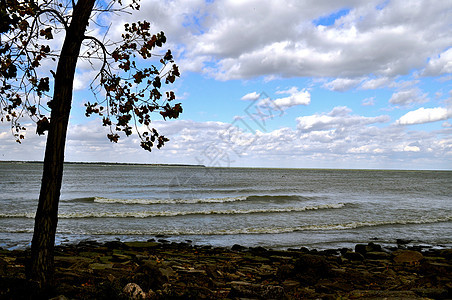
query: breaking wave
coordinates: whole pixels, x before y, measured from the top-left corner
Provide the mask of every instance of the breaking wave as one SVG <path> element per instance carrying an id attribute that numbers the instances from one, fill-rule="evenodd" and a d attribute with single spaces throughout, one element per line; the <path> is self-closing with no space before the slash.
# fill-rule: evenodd
<path id="1" fill-rule="evenodd" d="M 229 197 L 217 198 L 195 199 L 114 199 L 99 197 L 93 197 L 92 201 L 97 203 L 114 204 L 114 203 L 121 204 L 140 204 L 144 205 L 153 204 L 186 204 L 207 203 L 223 203 L 241 201 L 247 200 L 247 197 Z"/>
<path id="2" fill-rule="evenodd" d="M 215 198 L 194 198 L 156 199 L 125 199 L 117 198 L 95 197 L 88 197 L 62 201 L 69 201 L 108 204 L 137 204 L 141 205 L 164 204 L 198 204 L 221 203 L 237 202 L 241 201 L 254 202 L 277 203 L 292 201 L 311 200 L 319 199 L 319 197 L 315 197 L 292 195 L 252 195 L 250 196 L 217 197 Z"/>
<path id="3" fill-rule="evenodd" d="M 114 229 L 98 230 L 95 232 L 78 232 L 79 234 L 102 235 L 154 235 L 161 234 L 170 236 L 185 235 L 228 235 L 251 234 L 277 234 L 290 233 L 300 231 L 327 231 L 353 229 L 367 227 L 397 225 L 424 224 L 446 222 L 452 221 L 452 217 L 445 217 L 443 218 L 436 218 L 420 220 L 391 221 L 373 222 L 353 222 L 341 224 L 310 225 L 294 227 L 256 227 L 227 230 L 211 230 L 207 228 L 199 229 L 190 229 L 186 228 L 182 229 L 160 230 L 126 229 Z"/>
<path id="4" fill-rule="evenodd" d="M 336 204 L 327 204 L 315 206 L 293 207 L 270 208 L 254 209 L 236 209 L 214 210 L 200 210 L 178 211 L 130 211 L 126 212 L 114 211 L 99 212 L 95 211 L 75 212 L 60 213 L 58 217 L 62 219 L 83 218 L 138 218 L 161 217 L 169 217 L 193 215 L 226 215 L 247 214 L 270 213 L 284 213 L 308 211 L 312 210 L 331 209 L 337 209 L 345 207 L 346 203 L 340 203 Z M 11 214 L 0 214 L 0 218 L 34 218 L 35 214 L 33 213 L 15 213 Z"/>

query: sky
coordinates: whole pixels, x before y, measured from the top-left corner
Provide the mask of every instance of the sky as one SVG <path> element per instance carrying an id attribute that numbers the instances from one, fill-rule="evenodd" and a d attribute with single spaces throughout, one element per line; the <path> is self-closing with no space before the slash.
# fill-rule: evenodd
<path id="1" fill-rule="evenodd" d="M 219 167 L 406 169 L 452 169 L 452 0 L 334 0 L 291 0 L 159 1 L 147 0 L 141 2 L 141 10 L 132 14 L 102 16 L 100 22 L 112 24 L 109 33 L 117 37 L 125 22 L 148 20 L 155 32 L 164 31 L 168 41 L 165 47 L 171 49 L 182 75 L 171 87 L 184 110 L 178 120 L 165 121 L 156 113 L 152 125 L 171 140 L 162 149 L 149 152 L 142 150 L 137 135 L 121 138 L 119 144 L 112 144 L 106 137 L 107 131 L 98 117 L 85 117 L 83 104 L 94 99 L 86 88 L 96 73 L 92 65 L 79 61 L 75 84 L 74 98 L 66 149 L 66 161 L 196 164 Z M 11 135 L 9 124 L 0 124 L 0 160 L 43 160 L 46 136 L 36 136 L 31 122 L 23 144 L 16 143 Z M 91 27 L 91 33 L 100 33 Z"/>

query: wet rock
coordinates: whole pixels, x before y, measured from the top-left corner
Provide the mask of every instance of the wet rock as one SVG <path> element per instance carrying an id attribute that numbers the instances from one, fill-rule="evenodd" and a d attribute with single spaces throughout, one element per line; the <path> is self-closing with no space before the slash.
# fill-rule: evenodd
<path id="1" fill-rule="evenodd" d="M 398 264 L 416 264 L 420 262 L 420 261 L 424 259 L 424 256 L 419 252 L 411 250 L 398 250 L 392 253 L 394 262 Z"/>
<path id="2" fill-rule="evenodd" d="M 262 247 L 258 246 L 260 247 L 253 247 L 249 248 L 249 251 L 254 254 L 261 254 L 261 255 L 268 252 L 268 250 L 266 248 Z"/>
<path id="3" fill-rule="evenodd" d="M 452 265 L 445 262 L 427 262 L 423 264 L 422 263 L 421 270 L 425 275 L 431 274 L 450 274 L 448 275 L 452 277 Z"/>
<path id="4" fill-rule="evenodd" d="M 0 260 L 0 276 L 8 275 L 7 274 L 7 270 L 8 264 L 5 260 L 1 259 Z"/>
<path id="5" fill-rule="evenodd" d="M 94 264 L 90 264 L 89 266 L 92 270 L 96 270 L 109 269 L 113 268 L 113 264 L 111 263 L 106 264 L 102 263 L 92 263 Z"/>
<path id="6" fill-rule="evenodd" d="M 331 268 L 323 256 L 307 254 L 301 257 L 295 261 L 294 266 L 294 272 L 297 277 L 302 281 L 308 284 L 312 284 L 316 282 L 320 278 L 325 277 L 329 277 Z"/>
<path id="7" fill-rule="evenodd" d="M 169 277 L 175 275 L 174 271 L 169 267 L 165 264 L 150 260 L 146 260 L 135 272 L 135 274 L 133 278 L 135 282 L 148 289 L 156 287 L 160 287 L 169 281 Z"/>
<path id="8" fill-rule="evenodd" d="M 124 262 L 129 261 L 133 258 L 131 256 L 118 253 L 114 253 L 113 252 L 111 261 L 114 262 Z"/>
<path id="9" fill-rule="evenodd" d="M 237 244 L 234 244 L 231 249 L 233 251 L 244 251 L 248 248 Z"/>
<path id="10" fill-rule="evenodd" d="M 398 245 L 406 245 L 412 242 L 412 240 L 406 239 L 396 239 L 397 246 Z"/>
<path id="11" fill-rule="evenodd" d="M 415 292 L 411 291 L 388 291 L 382 290 L 384 291 L 374 290 L 356 290 L 349 293 L 350 297 L 350 298 L 367 299 L 384 299 L 401 300 L 418 299 L 421 298 L 417 296 Z"/>
<path id="12" fill-rule="evenodd" d="M 147 241 L 149 242 L 125 242 L 124 244 L 130 248 L 138 249 L 149 248 L 154 248 L 159 246 L 160 244 L 156 242 L 151 242 Z"/>
<path id="13" fill-rule="evenodd" d="M 367 244 L 357 244 L 355 247 L 355 252 L 357 252 L 365 256 L 367 252 L 378 252 L 382 251 L 382 249 L 381 245 L 371 242 Z"/>
<path id="14" fill-rule="evenodd" d="M 356 252 L 345 252 L 347 253 L 343 254 L 343 257 L 352 261 L 362 261 L 364 260 L 364 256 L 360 253 Z"/>
<path id="15" fill-rule="evenodd" d="M 129 283 L 124 287 L 123 292 L 129 299 L 138 300 L 144 299 L 146 298 L 146 294 L 141 288 L 138 284 L 134 283 Z"/>
<path id="16" fill-rule="evenodd" d="M 280 286 L 268 285 L 256 284 L 240 281 L 232 281 L 231 284 L 231 291 L 229 295 L 231 297 L 246 297 L 268 299 L 284 299 L 284 288 Z"/>
<path id="17" fill-rule="evenodd" d="M 82 248 L 84 247 L 89 248 L 98 247 L 102 245 L 102 244 L 97 241 L 89 240 L 83 240 L 85 241 L 80 241 L 77 245 L 78 248 Z"/>
<path id="18" fill-rule="evenodd" d="M 366 252 L 365 257 L 368 259 L 377 260 L 390 259 L 391 257 L 392 256 L 388 253 L 384 252 L 373 251 L 371 252 Z"/>
<path id="19" fill-rule="evenodd" d="M 104 242 L 104 246 L 108 248 L 109 249 L 126 249 L 128 248 L 127 245 L 119 241 L 109 241 L 105 243 Z"/>
<path id="20" fill-rule="evenodd" d="M 420 296 L 435 299 L 447 299 L 449 298 L 449 294 L 447 289 L 443 288 L 416 288 L 411 290 L 413 291 Z"/>
<path id="21" fill-rule="evenodd" d="M 320 254 L 328 256 L 333 256 L 338 255 L 339 251 L 338 249 L 329 249 L 321 251 L 320 251 L 319 255 Z"/>

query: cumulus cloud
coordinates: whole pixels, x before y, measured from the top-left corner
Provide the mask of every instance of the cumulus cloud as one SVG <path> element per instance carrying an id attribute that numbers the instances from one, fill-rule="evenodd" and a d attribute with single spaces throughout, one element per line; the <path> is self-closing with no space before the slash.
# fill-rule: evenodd
<path id="1" fill-rule="evenodd" d="M 163 30 L 167 34 L 169 44 L 187 69 L 202 72 L 223 80 L 275 75 L 283 77 L 304 76 L 354 78 L 370 76 L 383 77 L 407 74 L 413 70 L 425 68 L 428 61 L 427 72 L 447 72 L 450 51 L 442 52 L 452 43 L 452 30 L 448 21 L 452 18 L 452 4 L 448 1 L 441 1 L 432 6 L 429 0 L 391 1 L 382 6 L 380 0 L 361 1 L 353 0 L 343 0 L 319 2 L 290 0 L 283 3 L 275 0 L 223 1 L 185 1 L 181 0 L 165 1 L 149 0 L 141 3 L 142 9 L 130 16 L 121 15 L 114 23 L 112 31 L 121 31 L 123 22 L 144 19 L 150 20 L 155 31 Z M 335 18 L 337 11 L 345 11 L 329 24 L 323 25 L 315 21 L 324 18 Z"/>
<path id="2" fill-rule="evenodd" d="M 259 98 L 261 94 L 260 94 L 256 92 L 253 92 L 249 93 L 245 95 L 240 99 L 243 100 L 252 100 L 250 101 L 257 100 Z"/>
<path id="3" fill-rule="evenodd" d="M 440 107 L 432 108 L 426 108 L 422 107 L 416 110 L 411 111 L 399 118 L 396 122 L 396 124 L 401 125 L 407 125 L 420 124 L 434 122 L 448 119 L 448 118 L 452 117 L 452 110 Z"/>
<path id="4" fill-rule="evenodd" d="M 385 123 L 389 121 L 390 117 L 385 115 L 374 117 L 367 117 L 355 115 L 351 115 L 351 110 L 346 107 L 336 107 L 330 112 L 326 114 L 317 114 L 309 116 L 297 117 L 297 128 L 302 131 L 317 131 L 334 129 L 349 130 L 352 128 L 359 126 L 364 126 L 377 123 Z"/>
<path id="5" fill-rule="evenodd" d="M 311 98 L 309 91 L 308 91 L 304 89 L 300 91 L 295 87 L 293 87 L 289 89 L 284 91 L 278 91 L 277 94 L 287 94 L 290 96 L 275 99 L 272 101 L 276 106 L 284 109 L 287 108 L 294 106 L 301 105 L 309 105 Z"/>
<path id="6" fill-rule="evenodd" d="M 372 90 L 384 87 L 388 85 L 391 81 L 389 78 L 385 77 L 381 77 L 372 79 L 367 79 L 361 84 L 360 88 L 366 90 Z"/>
<path id="7" fill-rule="evenodd" d="M 433 76 L 437 76 L 445 74 L 449 74 L 452 73 L 452 48 L 449 48 L 449 49 L 445 51 L 437 56 L 430 59 L 424 71 L 424 75 Z"/>
<path id="8" fill-rule="evenodd" d="M 422 132 L 406 131 L 403 126 L 384 125 L 390 119 L 386 116 L 371 118 L 353 114 L 348 107 L 337 107 L 330 112 L 300 117 L 295 121 L 299 126 L 295 129 L 286 127 L 265 131 L 251 132 L 239 127 L 240 119 L 230 123 L 220 122 L 199 122 L 188 120 L 177 120 L 169 122 L 157 121 L 152 124 L 171 140 L 162 149 L 149 152 L 142 150 L 139 145 L 139 139 L 135 136 L 121 138 L 118 144 L 112 144 L 105 136 L 107 130 L 96 121 L 81 125 L 71 125 L 68 136 L 66 156 L 66 161 L 106 161 L 152 163 L 187 163 L 221 167 L 236 166 L 260 166 L 264 160 L 266 166 L 285 167 L 358 167 L 364 163 L 369 167 L 383 167 L 412 168 L 412 154 L 426 162 L 419 166 L 444 168 L 444 161 L 452 158 L 452 140 L 449 127 L 436 132 Z M 0 159 L 5 160 L 11 159 L 42 160 L 44 150 L 45 138 L 32 134 L 20 145 L 16 143 L 2 130 L 0 136 Z"/>
<path id="9" fill-rule="evenodd" d="M 426 93 L 422 93 L 422 91 L 418 88 L 412 88 L 410 89 L 404 90 L 396 92 L 392 95 L 389 101 L 392 104 L 405 106 L 417 103 L 424 103 L 428 101 L 428 98 Z"/>
<path id="10" fill-rule="evenodd" d="M 359 79 L 339 78 L 336 79 L 331 81 L 324 84 L 324 87 L 330 90 L 334 91 L 338 91 L 342 92 L 354 88 L 359 85 L 359 83 L 363 80 Z"/>

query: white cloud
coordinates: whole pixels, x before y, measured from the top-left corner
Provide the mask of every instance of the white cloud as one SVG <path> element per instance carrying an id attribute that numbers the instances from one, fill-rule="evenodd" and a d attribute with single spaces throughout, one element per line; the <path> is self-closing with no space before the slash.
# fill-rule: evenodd
<path id="1" fill-rule="evenodd" d="M 309 105 L 311 99 L 309 91 L 308 91 L 304 89 L 300 91 L 296 87 L 292 87 L 291 89 L 284 91 L 278 91 L 277 94 L 289 94 L 289 96 L 288 97 L 278 98 L 273 100 L 274 105 L 283 109 L 299 105 Z"/>
<path id="2" fill-rule="evenodd" d="M 177 120 L 169 122 L 157 121 L 152 123 L 160 132 L 171 139 L 161 150 L 154 149 L 150 154 L 139 147 L 139 139 L 135 136 L 121 138 L 118 144 L 111 143 L 104 135 L 108 132 L 97 119 L 85 125 L 71 125 L 68 136 L 66 156 L 66 161 L 105 161 L 155 163 L 181 163 L 204 164 L 210 166 L 260 166 L 291 167 L 357 167 L 361 166 L 385 168 L 389 167 L 406 168 L 413 168 L 413 155 L 423 160 L 426 164 L 417 164 L 416 167 L 432 168 L 445 168 L 444 162 L 452 160 L 452 135 L 449 127 L 433 133 L 407 131 L 401 126 L 384 125 L 390 119 L 386 116 L 371 118 L 352 114 L 348 107 L 338 107 L 327 113 L 297 118 L 298 129 L 285 127 L 264 132 L 251 133 L 235 126 L 240 122 L 227 123 L 221 122 L 199 122 L 187 120 Z M 16 143 L 6 135 L 0 135 L 0 160 L 14 159 L 41 160 L 44 152 L 45 137 L 39 137 L 33 133 L 26 138 L 22 145 Z M 5 131 L 7 126 L 3 126 L 1 133 Z"/>
<path id="3" fill-rule="evenodd" d="M 404 1 L 391 1 L 382 9 L 375 8 L 381 1 L 348 1 L 342 0 L 322 4 L 316 3 L 290 1 L 282 5 L 273 1 L 256 2 L 252 1 L 237 3 L 230 1 L 216 2 L 210 5 L 208 27 L 206 32 L 196 35 L 187 48 L 194 48 L 188 55 L 203 55 L 215 57 L 218 61 L 211 74 L 221 79 L 246 78 L 263 75 L 279 75 L 283 77 L 300 76 L 338 77 L 357 77 L 372 74 L 381 76 L 407 74 L 414 68 L 423 68 L 428 58 L 436 55 L 451 43 L 451 29 L 447 20 L 452 16 L 450 8 L 451 4 L 446 1 L 432 5 L 427 1 L 413 1 L 409 4 Z M 312 20 L 344 7 L 351 7 L 349 14 L 343 17 L 331 26 L 314 26 Z"/>
<path id="4" fill-rule="evenodd" d="M 440 107 L 432 108 L 423 108 L 423 107 L 416 110 L 411 111 L 399 118 L 396 122 L 396 124 L 401 125 L 407 125 L 420 124 L 439 121 L 448 119 L 448 118 L 452 117 L 452 111 L 445 108 Z"/>
<path id="5" fill-rule="evenodd" d="M 384 87 L 389 84 L 390 80 L 389 78 L 385 77 L 380 77 L 378 78 L 372 79 L 368 79 L 363 82 L 360 87 L 361 89 L 368 90 L 372 90 Z"/>
<path id="6" fill-rule="evenodd" d="M 389 101 L 391 104 L 398 105 L 406 106 L 411 104 L 420 103 L 424 103 L 428 101 L 428 98 L 426 93 L 422 93 L 422 91 L 418 88 L 410 88 L 412 89 L 404 90 L 400 91 L 393 94 L 390 99 Z"/>
<path id="7" fill-rule="evenodd" d="M 362 105 L 365 106 L 371 106 L 375 105 L 375 97 L 368 97 L 370 98 L 366 98 L 362 100 Z"/>
<path id="8" fill-rule="evenodd" d="M 349 131 L 353 128 L 357 126 L 363 126 L 378 123 L 385 123 L 389 121 L 389 117 L 384 115 L 375 117 L 367 117 L 354 115 L 350 115 L 351 110 L 346 107 L 336 107 L 330 112 L 326 114 L 317 114 L 309 116 L 305 116 L 297 118 L 297 128 L 302 131 L 318 131 L 335 129 L 338 130 Z"/>
<path id="9" fill-rule="evenodd" d="M 424 75 L 433 76 L 438 76 L 444 74 L 448 74 L 452 73 L 452 48 L 449 48 L 449 49 L 440 54 L 436 57 L 431 58 L 429 61 L 427 66 L 424 71 Z"/>
<path id="10" fill-rule="evenodd" d="M 333 91 L 338 91 L 342 92 L 354 88 L 359 85 L 359 83 L 363 80 L 359 79 L 339 78 L 336 79 L 329 82 L 325 83 L 323 87 Z"/>
<path id="11" fill-rule="evenodd" d="M 260 94 L 256 92 L 252 92 L 250 93 L 249 93 L 245 95 L 240 99 L 243 100 L 251 100 L 251 101 L 259 99 L 260 95 Z"/>
<path id="12" fill-rule="evenodd" d="M 381 7 L 381 0 L 360 1 L 354 0 L 342 0 L 321 2 L 289 0 L 283 3 L 275 0 L 219 1 L 213 2 L 198 0 L 188 2 L 183 0 L 163 1 L 149 0 L 141 3 L 141 10 L 130 15 L 120 15 L 114 21 L 112 32 L 121 32 L 124 21 L 149 20 L 154 31 L 164 30 L 168 38 L 168 46 L 181 56 L 177 60 L 182 63 L 181 69 L 203 72 L 222 80 L 266 76 L 289 77 L 304 76 L 354 78 L 370 76 L 383 77 L 407 74 L 414 69 L 425 68 L 429 64 L 427 71 L 434 70 L 445 73 L 450 51 L 444 51 L 452 44 L 452 29 L 449 21 L 452 17 L 452 3 L 448 1 L 438 1 L 433 6 L 429 0 L 394 0 Z M 329 26 L 315 25 L 314 21 L 348 7 L 350 12 Z M 367 88 L 378 82 L 369 82 Z"/>

